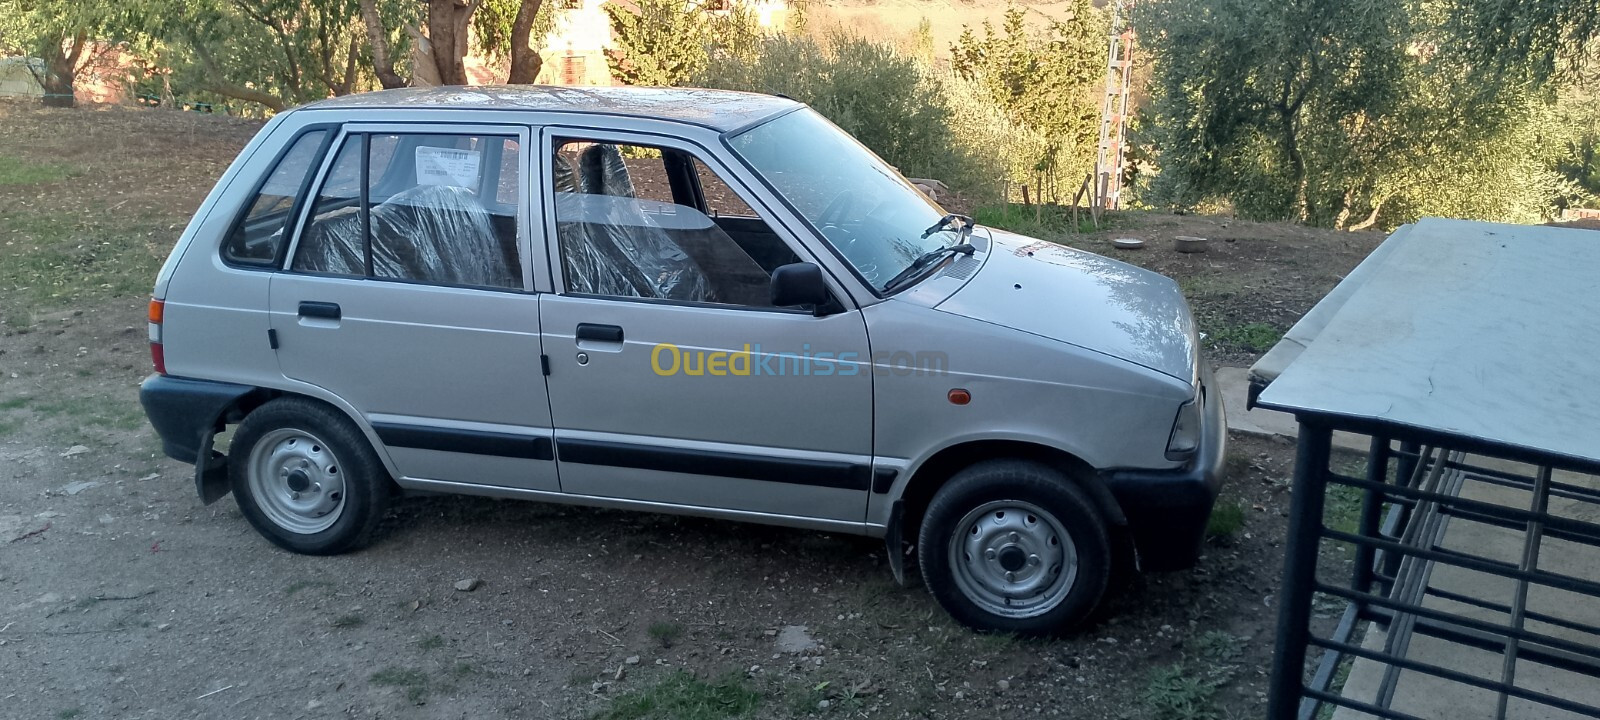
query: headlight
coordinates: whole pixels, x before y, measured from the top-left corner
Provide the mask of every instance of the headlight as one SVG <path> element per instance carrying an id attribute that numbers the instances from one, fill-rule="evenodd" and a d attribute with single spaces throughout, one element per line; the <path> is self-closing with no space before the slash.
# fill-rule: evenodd
<path id="1" fill-rule="evenodd" d="M 1181 405 L 1179 409 L 1170 434 L 1166 455 L 1169 460 L 1183 460 L 1192 456 L 1199 447 L 1201 436 L 1201 424 L 1200 397 Z"/>

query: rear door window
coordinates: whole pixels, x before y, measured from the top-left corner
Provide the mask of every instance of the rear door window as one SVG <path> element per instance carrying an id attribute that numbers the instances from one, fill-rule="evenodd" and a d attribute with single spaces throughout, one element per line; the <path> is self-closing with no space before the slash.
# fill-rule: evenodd
<path id="1" fill-rule="evenodd" d="M 244 213 L 235 224 L 222 246 L 222 257 L 231 264 L 259 266 L 276 266 L 296 200 L 302 193 L 316 166 L 327 130 L 314 130 L 300 135 L 278 161 Z"/>
<path id="2" fill-rule="evenodd" d="M 291 268 L 300 271 L 412 281 L 454 286 L 521 288 L 521 275 L 516 198 L 522 190 L 517 137 L 441 134 L 352 134 L 346 139 L 317 197 Z"/>

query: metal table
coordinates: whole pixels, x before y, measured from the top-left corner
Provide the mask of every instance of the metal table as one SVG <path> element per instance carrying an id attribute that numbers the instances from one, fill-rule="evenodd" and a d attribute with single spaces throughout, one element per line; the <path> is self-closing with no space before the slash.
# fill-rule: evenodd
<path id="1" fill-rule="evenodd" d="M 1289 334 L 1290 341 L 1253 368 L 1261 406 L 1296 414 L 1300 430 L 1268 717 L 1309 719 L 1337 707 L 1336 717 L 1418 718 L 1414 712 L 1470 702 L 1483 717 L 1600 717 L 1600 472 L 1600 232 L 1429 219 L 1396 233 Z M 1330 448 L 1333 431 L 1357 432 L 1372 438 L 1364 472 L 1339 466 Z M 1329 492 L 1360 495 L 1358 528 L 1330 528 L 1324 517 Z M 1316 597 L 1342 602 L 1345 609 L 1331 632 L 1311 632 Z M 1342 547 L 1355 553 L 1350 577 L 1329 578 L 1318 557 Z"/>

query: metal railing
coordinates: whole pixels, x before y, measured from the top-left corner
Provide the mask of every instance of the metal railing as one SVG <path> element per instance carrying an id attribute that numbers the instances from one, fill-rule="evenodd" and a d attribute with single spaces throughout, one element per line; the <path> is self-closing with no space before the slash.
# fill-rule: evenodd
<path id="1" fill-rule="evenodd" d="M 1362 717 L 1420 720 L 1417 701 L 1407 703 L 1400 684 L 1413 682 L 1413 697 L 1425 689 L 1434 704 L 1468 696 L 1448 694 L 1466 690 L 1494 694 L 1493 718 L 1505 719 L 1513 701 L 1600 719 L 1599 692 L 1566 692 L 1573 684 L 1548 682 L 1552 669 L 1591 678 L 1579 684 L 1600 689 L 1600 627 L 1578 616 L 1600 617 L 1600 579 L 1571 572 L 1572 565 L 1600 569 L 1600 525 L 1587 518 L 1600 518 L 1600 464 L 1500 447 L 1448 434 L 1372 425 L 1354 427 L 1335 419 L 1302 416 L 1268 718 L 1314 720 L 1342 706 Z M 1372 438 L 1364 475 L 1340 473 L 1334 466 L 1331 439 L 1335 429 L 1359 431 Z M 1332 492 L 1361 497 L 1355 531 L 1330 526 L 1323 518 Z M 1324 550 L 1346 543 L 1355 556 L 1347 578 L 1319 561 Z M 1318 596 L 1345 603 L 1337 623 L 1314 632 Z M 1416 643 L 1449 643 L 1453 653 L 1427 652 L 1415 653 Z M 1367 663 L 1360 689 L 1347 681 L 1357 663 Z M 1556 561 L 1541 563 L 1552 543 L 1565 545 Z M 1494 672 L 1484 670 L 1484 652 L 1500 655 Z M 1479 652 L 1476 662 L 1454 661 Z M 1485 716 L 1485 709 L 1475 705 L 1473 717 Z M 1524 682 L 1532 673 L 1545 681 Z"/>

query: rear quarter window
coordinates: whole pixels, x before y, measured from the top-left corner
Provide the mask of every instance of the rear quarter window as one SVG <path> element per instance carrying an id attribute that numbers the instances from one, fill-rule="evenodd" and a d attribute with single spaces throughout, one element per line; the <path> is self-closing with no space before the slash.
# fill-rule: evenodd
<path id="1" fill-rule="evenodd" d="M 244 213 L 233 226 L 221 249 L 223 259 L 232 264 L 254 266 L 271 266 L 276 264 L 283 246 L 296 200 L 302 193 L 316 167 L 327 134 L 327 130 L 314 130 L 300 135 L 269 172 Z"/>

